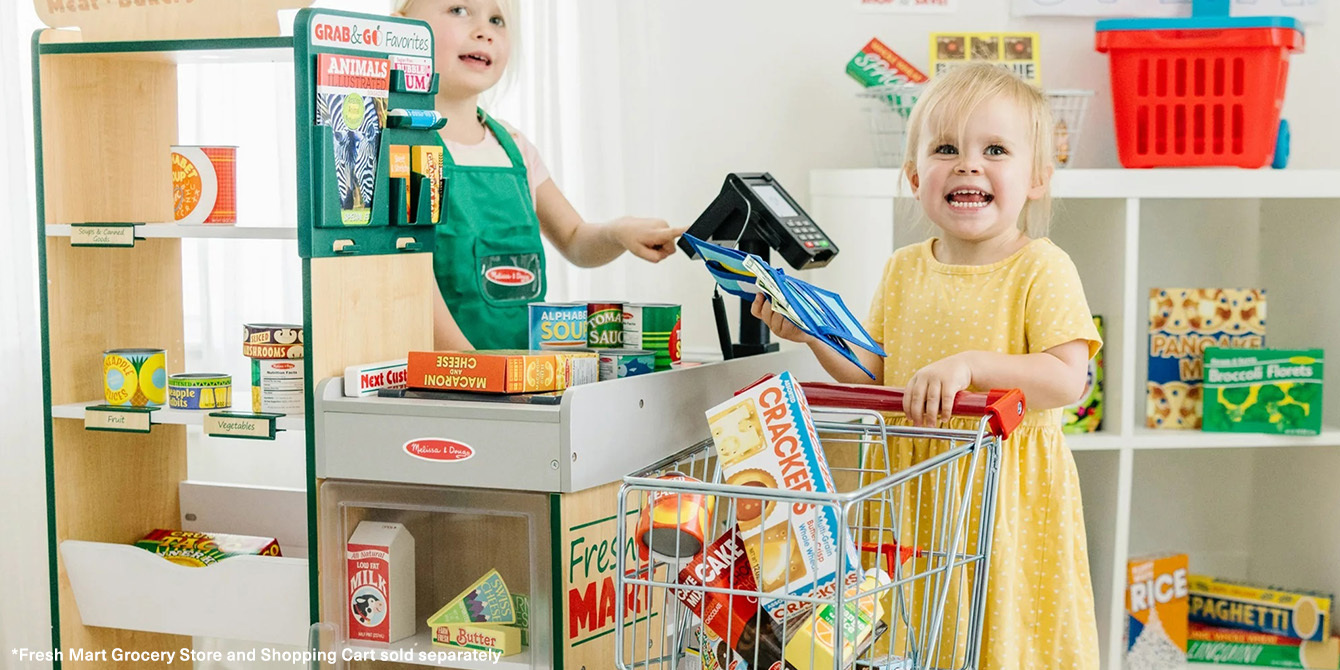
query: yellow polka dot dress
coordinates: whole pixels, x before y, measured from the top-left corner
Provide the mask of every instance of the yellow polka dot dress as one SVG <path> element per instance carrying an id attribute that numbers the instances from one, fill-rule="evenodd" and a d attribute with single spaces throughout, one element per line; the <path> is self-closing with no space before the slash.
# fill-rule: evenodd
<path id="1" fill-rule="evenodd" d="M 1099 668 L 1097 632 L 1078 473 L 1061 431 L 1061 410 L 1029 410 L 1022 424 L 1003 446 L 998 498 L 979 667 L 993 670 Z M 875 297 L 867 330 L 885 348 L 884 379 L 889 386 L 902 387 L 919 368 L 963 350 L 981 350 L 1012 354 L 1036 353 L 1078 339 L 1089 340 L 1091 357 L 1101 346 L 1076 269 L 1067 254 L 1048 239 L 1037 239 L 1002 261 L 978 267 L 940 264 L 932 254 L 932 240 L 898 250 L 887 264 Z M 968 617 L 966 593 L 973 576 L 970 570 L 967 580 L 954 579 L 936 666 L 962 663 Z M 900 542 L 929 542 L 931 509 L 915 495 L 902 497 L 900 514 L 884 509 L 884 519 L 894 518 Z M 950 447 L 948 442 L 895 437 L 889 442 L 889 470 L 902 470 Z M 953 427 L 976 429 L 976 419 L 955 418 Z M 974 547 L 980 504 L 968 523 Z M 951 605 L 958 593 L 965 595 L 961 612 Z M 874 466 L 883 468 L 884 455 L 876 452 Z M 867 510 L 867 523 L 876 524 L 875 510 Z M 905 652 L 895 632 L 895 652 Z M 929 493 L 926 483 L 913 482 Z"/>

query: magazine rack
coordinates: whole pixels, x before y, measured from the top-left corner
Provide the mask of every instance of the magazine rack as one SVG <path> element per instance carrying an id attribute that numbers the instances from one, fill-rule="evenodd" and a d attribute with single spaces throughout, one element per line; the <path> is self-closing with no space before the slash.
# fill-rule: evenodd
<path id="1" fill-rule="evenodd" d="M 64 30 L 41 30 L 32 38 L 37 218 L 53 649 L 176 650 L 192 647 L 191 635 L 304 646 L 317 613 L 316 499 L 313 388 L 322 379 L 341 375 L 347 365 L 402 357 L 407 350 L 432 348 L 431 227 L 406 225 L 389 217 L 390 198 L 375 199 L 372 225 L 355 229 L 323 227 L 335 196 L 325 166 L 332 157 L 329 131 L 320 134 L 313 109 L 316 55 L 324 51 L 382 57 L 391 54 L 362 42 L 336 47 L 316 34 L 317 25 L 359 26 L 363 30 L 428 33 L 423 55 L 432 58 L 431 33 L 423 23 L 403 19 L 307 9 L 298 12 L 293 37 L 258 36 L 256 20 L 233 20 L 234 14 L 305 3 L 298 0 L 215 1 L 153 7 L 154 21 L 114 35 L 105 30 L 93 41 Z M 182 238 L 254 240 L 255 245 L 297 239 L 302 285 L 275 288 L 302 293 L 306 415 L 281 417 L 268 426 L 302 436 L 299 451 L 276 449 L 273 458 L 304 458 L 307 485 L 301 489 L 275 489 L 188 481 L 186 425 L 201 425 L 201 413 L 163 409 L 150 412 L 147 433 L 86 431 L 85 414 L 102 399 L 102 353 L 109 349 L 147 345 L 165 350 L 167 373 L 186 372 Z M 177 143 L 179 63 L 294 63 L 297 154 L 297 228 L 244 220 L 237 225 L 178 226 L 173 219 L 169 147 Z M 221 571 L 148 561 L 131 544 L 153 528 L 177 528 L 278 537 L 285 554 L 281 559 L 247 559 Z M 123 233 L 124 247 L 77 245 L 82 223 Z M 433 93 L 405 94 L 402 86 L 389 99 L 392 107 L 431 108 Z M 422 131 L 387 129 L 382 143 L 426 144 L 432 136 Z M 211 21 L 181 20 L 182 33 L 164 16 L 180 9 L 194 17 L 206 6 L 220 11 Z M 392 193 L 384 153 L 378 166 L 376 194 Z M 234 376 L 234 401 L 244 404 L 248 380 Z M 66 659 L 56 667 L 100 667 L 104 663 Z M 79 24 L 63 14 L 50 21 L 54 27 Z"/>

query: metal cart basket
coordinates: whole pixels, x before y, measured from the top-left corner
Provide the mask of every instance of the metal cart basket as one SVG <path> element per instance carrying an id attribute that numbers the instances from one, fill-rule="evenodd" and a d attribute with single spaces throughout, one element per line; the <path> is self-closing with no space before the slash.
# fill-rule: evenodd
<path id="1" fill-rule="evenodd" d="M 802 384 L 833 482 L 833 493 L 725 483 L 711 439 L 625 478 L 618 504 L 619 523 L 615 629 L 617 664 L 621 670 L 742 669 L 842 670 L 849 667 L 903 669 L 977 668 L 985 604 L 1001 442 L 1023 417 L 1024 399 L 1018 390 L 958 395 L 954 416 L 980 416 L 976 429 L 920 428 L 890 424 L 886 413 L 902 411 L 902 392 L 896 389 L 828 384 Z M 666 506 L 706 527 L 699 540 L 679 532 L 672 543 L 641 544 L 630 524 L 651 505 Z M 837 556 L 819 556 L 796 548 L 818 509 L 835 511 Z M 753 543 L 741 539 L 745 523 L 780 505 L 788 522 L 755 532 Z M 831 574 L 828 588 L 796 589 L 792 571 L 821 583 Z M 910 465 L 890 444 L 901 444 L 917 453 Z"/>

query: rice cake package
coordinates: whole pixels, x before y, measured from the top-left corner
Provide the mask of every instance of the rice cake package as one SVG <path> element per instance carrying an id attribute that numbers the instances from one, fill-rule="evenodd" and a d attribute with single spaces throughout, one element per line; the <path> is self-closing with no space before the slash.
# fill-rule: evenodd
<path id="1" fill-rule="evenodd" d="M 706 412 L 725 484 L 828 493 L 837 492 L 802 391 L 788 371 L 759 383 Z M 840 564 L 850 587 L 861 579 L 853 537 L 840 543 L 839 535 L 843 522 L 835 508 L 801 504 L 788 505 L 769 500 L 740 499 L 737 505 L 737 522 L 761 592 L 773 595 L 762 600 L 763 607 L 778 622 L 792 621 L 808 612 L 809 604 L 774 597 L 787 594 L 824 599 L 835 595 Z"/>
<path id="2" fill-rule="evenodd" d="M 1319 435 L 1321 431 L 1323 400 L 1323 351 L 1319 349 L 1297 350 L 1264 349 L 1258 350 L 1241 350 L 1210 348 L 1204 352 L 1203 430 L 1213 432 L 1243 432 L 1297 435 Z"/>
<path id="3" fill-rule="evenodd" d="M 138 547 L 150 551 L 174 563 L 189 567 L 206 567 L 230 557 L 247 555 L 270 556 L 281 556 L 280 548 L 276 539 L 272 538 L 214 533 L 205 533 L 181 530 L 155 529 L 134 544 Z"/>
<path id="4" fill-rule="evenodd" d="M 1079 400 L 1063 409 L 1063 431 L 1068 434 L 1094 433 L 1101 429 L 1104 403 L 1104 349 L 1100 349 L 1096 356 L 1089 360 L 1086 386 Z M 1094 315 L 1093 320 L 1101 338 L 1104 334 L 1103 317 Z"/>
<path id="5" fill-rule="evenodd" d="M 1265 290 L 1249 289 L 1155 289 L 1150 291 L 1146 426 L 1150 428 L 1198 429 L 1202 428 L 1203 352 L 1210 347 L 1238 349 L 1259 349 L 1265 347 L 1266 299 Z"/>
<path id="6" fill-rule="evenodd" d="M 1332 620 L 1331 607 L 1333 595 L 1324 593 L 1280 588 L 1247 582 L 1220 580 L 1204 576 L 1191 575 L 1189 579 L 1191 603 L 1189 620 L 1198 623 L 1316 641 L 1324 641 L 1329 637 Z"/>
<path id="7" fill-rule="evenodd" d="M 1137 558 L 1128 561 L 1126 604 L 1127 617 L 1126 630 L 1126 659 L 1130 670 L 1181 670 L 1186 660 L 1188 613 L 1188 557 L 1185 553 Z"/>

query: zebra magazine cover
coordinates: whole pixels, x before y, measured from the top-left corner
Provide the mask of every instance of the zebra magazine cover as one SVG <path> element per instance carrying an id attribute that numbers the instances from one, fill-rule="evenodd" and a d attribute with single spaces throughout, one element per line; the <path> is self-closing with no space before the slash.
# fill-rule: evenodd
<path id="1" fill-rule="evenodd" d="M 370 223 L 381 134 L 386 121 L 390 63 L 385 59 L 319 53 L 316 95 L 317 124 L 331 127 L 333 137 L 334 161 L 343 225 L 366 225 Z"/>

